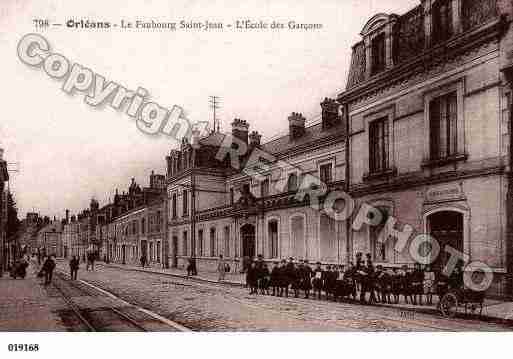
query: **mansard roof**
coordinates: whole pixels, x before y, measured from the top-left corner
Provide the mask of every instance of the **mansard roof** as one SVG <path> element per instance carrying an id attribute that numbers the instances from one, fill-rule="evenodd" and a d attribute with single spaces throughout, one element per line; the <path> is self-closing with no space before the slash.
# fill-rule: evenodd
<path id="1" fill-rule="evenodd" d="M 392 55 L 393 67 L 397 68 L 401 65 L 409 63 L 417 59 L 436 46 L 428 43 L 425 31 L 425 16 L 424 5 L 421 4 L 404 14 L 399 16 L 393 14 L 389 15 L 381 13 L 374 16 L 366 22 L 360 34 L 364 38 L 373 32 L 383 27 L 384 24 L 392 22 Z M 469 32 L 499 18 L 498 0 L 467 0 L 461 2 L 461 31 Z M 366 70 L 366 50 L 364 40 L 353 45 L 349 72 L 345 91 L 358 87 L 370 79 Z"/>

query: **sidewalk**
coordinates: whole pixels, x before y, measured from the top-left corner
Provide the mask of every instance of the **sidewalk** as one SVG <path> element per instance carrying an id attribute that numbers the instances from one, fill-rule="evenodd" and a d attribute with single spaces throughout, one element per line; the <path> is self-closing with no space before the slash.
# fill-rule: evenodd
<path id="1" fill-rule="evenodd" d="M 41 280 L 36 277 L 34 268 L 32 265 L 27 268 L 27 277 L 24 279 L 12 279 L 6 272 L 0 280 L 0 331 L 67 331 L 66 327 L 57 313 L 58 309 L 62 308 L 62 299 L 59 297 L 53 297 L 49 295 L 45 287 L 41 284 Z"/>
<path id="2" fill-rule="evenodd" d="M 227 273 L 224 282 L 220 283 L 217 281 L 218 276 L 217 272 L 200 272 L 197 276 L 187 277 L 185 270 L 171 268 L 167 269 L 155 268 L 149 267 L 143 268 L 139 266 L 129 265 L 125 265 L 114 263 L 106 264 L 102 262 L 101 265 L 144 272 L 163 274 L 193 280 L 241 287 L 245 286 L 245 275 L 236 273 Z M 497 322 L 504 324 L 513 325 L 513 302 L 508 302 L 491 299 L 485 299 L 481 318 L 475 317 L 484 321 Z M 433 297 L 433 305 L 419 305 L 407 304 L 403 302 L 396 304 L 390 304 L 380 303 L 374 305 L 385 307 L 396 308 L 400 310 L 418 312 L 435 315 L 441 315 L 437 307 L 438 301 L 438 297 Z M 464 313 L 463 306 L 459 311 Z M 480 313 L 477 310 L 477 316 Z"/>
<path id="3" fill-rule="evenodd" d="M 138 271 L 162 274 L 199 281 L 236 286 L 240 287 L 245 286 L 245 274 L 235 273 L 226 273 L 224 281 L 220 283 L 218 280 L 218 272 L 201 272 L 195 276 L 187 276 L 187 272 L 184 270 L 173 268 L 166 269 L 153 267 L 147 267 L 143 268 L 139 266 L 127 264 L 111 263 L 107 264 L 103 262 L 97 262 L 97 264 L 118 268 L 127 269 Z"/>

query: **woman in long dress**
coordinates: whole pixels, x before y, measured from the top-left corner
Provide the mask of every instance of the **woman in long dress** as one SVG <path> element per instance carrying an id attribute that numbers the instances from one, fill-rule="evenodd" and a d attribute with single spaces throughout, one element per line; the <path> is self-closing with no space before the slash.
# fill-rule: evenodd
<path id="1" fill-rule="evenodd" d="M 222 253 L 219 257 L 218 262 L 217 269 L 219 276 L 218 280 L 219 282 L 224 281 L 225 277 L 226 269 L 226 264 L 223 258 L 223 257 Z"/>

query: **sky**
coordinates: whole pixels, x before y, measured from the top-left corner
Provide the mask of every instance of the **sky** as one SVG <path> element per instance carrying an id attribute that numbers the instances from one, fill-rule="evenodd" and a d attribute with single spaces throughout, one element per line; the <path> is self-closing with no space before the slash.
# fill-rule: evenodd
<path id="1" fill-rule="evenodd" d="M 0 126 L 0 145 L 11 170 L 9 185 L 15 197 L 21 218 L 31 211 L 62 219 L 67 208 L 74 214 L 87 207 L 92 196 L 104 204 L 112 199 L 116 188 L 126 190 L 132 177 L 142 185 L 147 185 L 150 172 L 165 173 L 165 157 L 175 145 L 167 136 L 150 136 L 139 131 L 132 118 L 109 107 L 94 108 L 84 103 L 82 93 L 67 94 L 61 89 L 62 81 L 50 78 L 41 68 L 33 68 L 21 62 L 16 53 L 18 43 L 26 33 L 39 33 L 47 39 L 52 50 L 129 89 L 146 88 L 150 100 L 170 109 L 175 105 L 181 106 L 192 121 L 210 121 L 209 95 L 221 97 L 221 107 L 217 113 L 223 131 L 230 131 L 230 123 L 235 117 L 249 121 L 250 130 L 258 130 L 265 141 L 287 132 L 287 117 L 292 111 L 303 113 L 309 123 L 317 121 L 320 114 L 320 103 L 324 97 L 334 97 L 345 88 L 352 45 L 361 39 L 359 34 L 365 23 L 374 15 L 381 12 L 402 14 L 419 4 L 419 0 L 224 0 L 148 0 L 140 1 L 72 0 L 0 0 L 0 96 L 2 107 Z M 45 29 L 35 29 L 33 19 L 49 19 L 50 23 L 66 23 L 69 19 L 112 22 L 129 21 L 204 21 L 233 23 L 238 20 L 320 23 L 323 28 L 316 30 L 188 31 L 122 30 L 86 30 L 55 26 Z"/>

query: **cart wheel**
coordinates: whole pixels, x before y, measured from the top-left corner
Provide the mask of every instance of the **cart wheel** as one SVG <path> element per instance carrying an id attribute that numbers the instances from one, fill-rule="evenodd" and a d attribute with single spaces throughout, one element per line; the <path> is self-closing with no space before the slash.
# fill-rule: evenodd
<path id="1" fill-rule="evenodd" d="M 451 318 L 455 316 L 458 310 L 458 300 L 455 294 L 451 293 L 446 293 L 448 294 L 444 295 L 440 303 L 440 310 L 443 316 Z"/>

